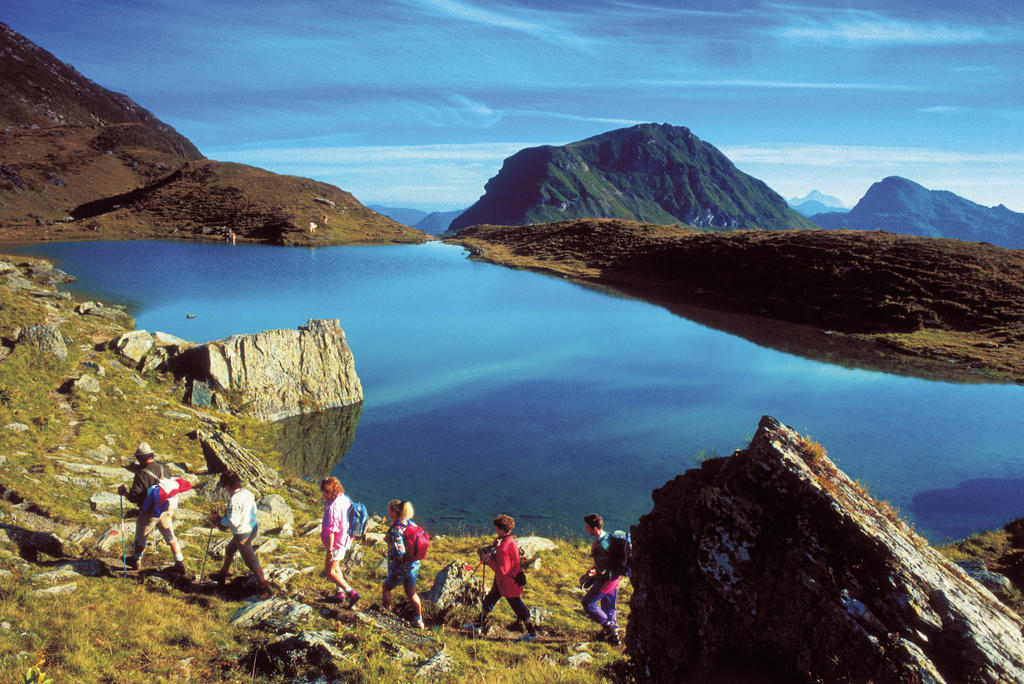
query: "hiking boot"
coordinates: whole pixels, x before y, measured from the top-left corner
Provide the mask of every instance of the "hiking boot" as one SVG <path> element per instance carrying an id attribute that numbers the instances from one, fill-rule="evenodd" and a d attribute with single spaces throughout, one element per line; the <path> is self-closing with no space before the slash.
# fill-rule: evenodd
<path id="1" fill-rule="evenodd" d="M 209 574 L 209 580 L 215 582 L 219 585 L 224 585 L 231 573 L 227 573 L 220 571 Z"/>
<path id="2" fill-rule="evenodd" d="M 422 630 L 426 628 L 423 621 L 422 616 L 416 616 L 412 621 L 412 625 L 415 629 Z"/>
<path id="3" fill-rule="evenodd" d="M 617 647 L 620 643 L 617 629 L 615 625 L 611 623 L 604 625 L 601 636 L 610 644 Z"/>
<path id="4" fill-rule="evenodd" d="M 175 561 L 173 569 L 174 573 L 183 577 L 187 577 L 188 571 L 184 561 Z"/>
<path id="5" fill-rule="evenodd" d="M 127 557 L 126 561 L 127 567 L 136 572 L 139 568 L 139 564 L 140 559 L 133 555 Z"/>
<path id="6" fill-rule="evenodd" d="M 258 585 L 257 590 L 257 594 L 260 599 L 263 600 L 269 599 L 273 594 L 268 582 L 263 583 Z"/>
<path id="7" fill-rule="evenodd" d="M 360 599 L 360 593 L 352 589 L 347 596 L 347 601 L 345 607 L 348 609 L 352 609 Z"/>
<path id="8" fill-rule="evenodd" d="M 338 590 L 325 601 L 332 603 L 341 604 L 346 603 L 347 597 L 346 593 L 342 590 Z"/>

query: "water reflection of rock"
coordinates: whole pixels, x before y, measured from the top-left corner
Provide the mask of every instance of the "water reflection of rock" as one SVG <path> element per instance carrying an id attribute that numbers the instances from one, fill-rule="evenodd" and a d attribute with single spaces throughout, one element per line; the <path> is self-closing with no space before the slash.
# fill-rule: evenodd
<path id="1" fill-rule="evenodd" d="M 322 412 L 301 414 L 284 419 L 275 423 L 280 427 L 279 446 L 282 456 L 282 466 L 306 479 L 318 479 L 326 477 L 352 446 L 363 406 L 361 402 L 354 405 L 330 409 Z"/>

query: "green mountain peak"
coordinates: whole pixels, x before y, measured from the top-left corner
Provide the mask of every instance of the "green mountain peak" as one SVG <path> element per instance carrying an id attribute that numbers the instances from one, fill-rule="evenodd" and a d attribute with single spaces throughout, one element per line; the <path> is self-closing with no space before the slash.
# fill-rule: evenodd
<path id="1" fill-rule="evenodd" d="M 517 225 L 558 221 L 575 218 L 618 218 L 658 224 L 681 224 L 713 229 L 791 229 L 815 227 L 789 207 L 784 199 L 759 180 L 740 171 L 726 156 L 684 127 L 651 123 L 615 130 L 563 146 L 543 146 L 524 149 L 506 159 L 499 173 L 486 184 L 484 196 L 451 224 L 451 233 L 476 224 Z"/>

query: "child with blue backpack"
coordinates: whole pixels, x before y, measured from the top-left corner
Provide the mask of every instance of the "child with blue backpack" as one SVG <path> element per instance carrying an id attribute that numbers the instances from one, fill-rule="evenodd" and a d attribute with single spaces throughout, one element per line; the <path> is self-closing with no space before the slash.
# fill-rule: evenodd
<path id="1" fill-rule="evenodd" d="M 344 603 L 350 610 L 358 601 L 361 595 L 351 587 L 343 575 L 342 562 L 353 540 L 353 533 L 348 516 L 354 504 L 345 493 L 340 481 L 333 476 L 321 480 L 321 492 L 325 505 L 321 529 L 321 539 L 326 549 L 326 555 L 323 575 L 335 583 L 337 589 L 333 599 L 336 603 Z"/>

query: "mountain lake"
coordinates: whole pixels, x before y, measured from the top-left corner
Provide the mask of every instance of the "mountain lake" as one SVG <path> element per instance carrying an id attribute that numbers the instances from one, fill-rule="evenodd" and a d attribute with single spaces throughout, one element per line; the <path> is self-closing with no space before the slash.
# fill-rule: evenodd
<path id="1" fill-rule="evenodd" d="M 601 512 L 610 528 L 625 528 L 651 507 L 651 490 L 709 457 L 727 455 L 747 445 L 762 415 L 769 414 L 821 443 L 839 467 L 897 509 L 934 543 L 997 527 L 1024 514 L 1024 454 L 1018 451 L 1024 420 L 1024 387 L 1011 384 L 953 384 L 836 366 L 776 351 L 698 324 L 641 301 L 603 293 L 557 278 L 471 261 L 462 248 L 435 242 L 412 246 L 366 246 L 311 249 L 170 242 L 35 243 L 1 250 L 49 257 L 80 281 L 65 287 L 76 294 L 129 305 L 138 327 L 202 342 L 275 328 L 295 328 L 311 318 L 338 318 L 354 354 L 365 397 L 363 407 L 286 420 L 281 431 L 284 461 L 308 479 L 336 474 L 352 497 L 381 514 L 390 498 L 412 500 L 418 521 L 433 532 L 489 532 L 491 517 L 504 511 L 517 518 L 517 532 L 581 535 L 584 513 Z"/>

